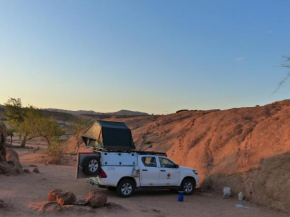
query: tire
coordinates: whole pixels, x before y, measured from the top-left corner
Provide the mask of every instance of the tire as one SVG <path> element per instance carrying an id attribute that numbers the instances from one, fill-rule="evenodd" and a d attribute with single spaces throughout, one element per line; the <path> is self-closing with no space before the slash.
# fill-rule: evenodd
<path id="1" fill-rule="evenodd" d="M 135 189 L 135 185 L 134 181 L 133 181 L 129 179 L 125 179 L 121 180 L 118 184 L 117 188 L 117 192 L 120 197 L 124 197 L 125 198 L 129 197 L 134 193 Z"/>
<path id="2" fill-rule="evenodd" d="M 183 190 L 184 195 L 191 195 L 193 193 L 196 186 L 195 180 L 187 178 L 185 178 L 182 182 L 180 188 L 182 192 Z"/>
<path id="3" fill-rule="evenodd" d="M 87 175 L 98 175 L 100 172 L 101 167 L 100 160 L 99 156 L 88 156 L 83 160 L 82 164 L 82 168 L 83 172 Z"/>
<path id="4" fill-rule="evenodd" d="M 109 186 L 106 188 L 110 191 L 116 191 L 116 187 Z"/>

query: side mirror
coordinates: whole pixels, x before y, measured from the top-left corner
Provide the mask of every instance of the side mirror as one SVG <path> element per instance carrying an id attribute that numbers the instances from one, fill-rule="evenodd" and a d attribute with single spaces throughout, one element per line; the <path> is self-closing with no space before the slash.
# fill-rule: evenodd
<path id="1" fill-rule="evenodd" d="M 176 163 L 175 168 L 179 168 L 179 164 L 178 166 Z"/>

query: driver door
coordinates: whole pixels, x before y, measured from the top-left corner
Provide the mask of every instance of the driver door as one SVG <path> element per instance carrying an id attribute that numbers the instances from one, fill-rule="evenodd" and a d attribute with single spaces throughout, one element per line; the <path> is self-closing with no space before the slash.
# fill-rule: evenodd
<path id="1" fill-rule="evenodd" d="M 177 164 L 176 164 L 167 158 L 163 157 L 158 157 L 159 162 L 160 166 L 159 168 L 160 172 L 159 177 L 159 185 L 162 186 L 177 186 L 179 185 L 180 173 L 180 169 Z"/>

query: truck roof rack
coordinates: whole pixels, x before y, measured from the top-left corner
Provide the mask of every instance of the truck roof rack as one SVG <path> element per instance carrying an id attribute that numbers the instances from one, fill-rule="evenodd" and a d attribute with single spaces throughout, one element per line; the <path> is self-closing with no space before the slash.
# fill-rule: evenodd
<path id="1" fill-rule="evenodd" d="M 146 151 L 134 151 L 136 150 L 127 151 L 111 150 L 104 149 L 100 148 L 96 148 L 95 151 L 113 152 L 129 153 L 133 153 L 131 152 L 137 153 L 141 155 L 152 155 L 167 156 L 167 154 L 162 152 L 158 152 Z"/>
<path id="2" fill-rule="evenodd" d="M 162 152 L 157 152 L 143 151 L 134 151 L 137 153 L 143 155 L 154 155 L 167 156 L 167 154 Z"/>

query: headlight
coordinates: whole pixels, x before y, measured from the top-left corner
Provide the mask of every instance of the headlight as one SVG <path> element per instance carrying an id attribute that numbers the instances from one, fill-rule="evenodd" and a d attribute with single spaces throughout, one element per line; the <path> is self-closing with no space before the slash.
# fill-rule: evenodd
<path id="1" fill-rule="evenodd" d="M 197 170 L 193 170 L 193 171 L 197 176 L 198 174 Z"/>

